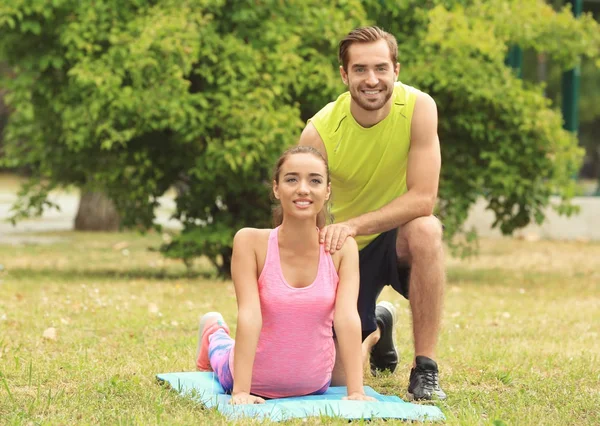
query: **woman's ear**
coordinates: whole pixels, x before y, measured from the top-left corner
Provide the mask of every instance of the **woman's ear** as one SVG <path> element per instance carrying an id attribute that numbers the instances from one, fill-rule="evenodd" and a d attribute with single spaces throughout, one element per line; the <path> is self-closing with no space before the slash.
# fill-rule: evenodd
<path id="1" fill-rule="evenodd" d="M 327 187 L 327 193 L 325 199 L 328 200 L 330 199 L 331 191 L 331 184 L 329 183 Z"/>
<path id="2" fill-rule="evenodd" d="M 272 188 L 275 199 L 279 200 L 278 189 L 278 185 L 276 181 L 274 179 L 273 182 L 273 188 Z"/>

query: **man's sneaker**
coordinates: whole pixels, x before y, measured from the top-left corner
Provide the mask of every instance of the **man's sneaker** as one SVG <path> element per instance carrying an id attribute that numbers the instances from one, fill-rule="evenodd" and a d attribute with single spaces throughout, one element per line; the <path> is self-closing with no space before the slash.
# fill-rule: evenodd
<path id="1" fill-rule="evenodd" d="M 396 309 L 391 303 L 384 301 L 377 304 L 375 312 L 376 314 L 376 321 L 381 333 L 380 339 L 374 346 L 371 351 L 370 358 L 370 366 L 372 375 L 376 376 L 379 371 L 386 371 L 394 372 L 398 363 L 398 353 L 394 343 L 394 326 L 396 322 Z"/>
<path id="2" fill-rule="evenodd" d="M 210 364 L 208 351 L 209 345 L 209 337 L 216 331 L 221 328 L 225 330 L 229 335 L 229 330 L 221 314 L 217 312 L 209 312 L 202 316 L 199 324 L 198 337 L 198 343 L 196 355 L 196 366 L 199 371 L 212 371 Z"/>
<path id="3" fill-rule="evenodd" d="M 434 399 L 443 400 L 447 397 L 443 390 L 439 387 L 438 368 L 437 363 L 433 360 L 424 356 L 416 356 L 416 366 L 411 371 L 408 391 L 409 399 L 416 400 L 430 400 Z"/>

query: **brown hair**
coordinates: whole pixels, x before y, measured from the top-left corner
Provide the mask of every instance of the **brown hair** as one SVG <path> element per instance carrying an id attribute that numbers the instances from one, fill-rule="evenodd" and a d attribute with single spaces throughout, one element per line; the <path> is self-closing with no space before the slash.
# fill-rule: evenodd
<path id="1" fill-rule="evenodd" d="M 273 176 L 272 180 L 279 184 L 279 176 L 283 165 L 288 158 L 293 155 L 306 153 L 311 154 L 320 159 L 326 167 L 326 176 L 327 184 L 331 183 L 329 169 L 327 162 L 321 153 L 313 147 L 307 146 L 295 146 L 285 151 L 278 160 L 273 171 Z M 317 227 L 322 228 L 328 223 L 328 219 L 330 219 L 328 211 L 328 205 L 326 201 L 322 209 L 318 214 L 317 219 Z M 283 211 L 280 204 L 276 204 L 273 208 L 273 226 L 276 227 L 282 224 L 283 218 Z M 272 192 L 273 202 L 278 202 L 274 198 Z"/>
<path id="2" fill-rule="evenodd" d="M 390 58 L 394 67 L 398 60 L 398 48 L 396 39 L 393 35 L 376 26 L 372 26 L 368 27 L 362 27 L 354 29 L 349 33 L 340 41 L 338 57 L 339 61 L 342 65 L 343 69 L 347 72 L 347 70 L 349 59 L 349 49 L 352 44 L 357 43 L 368 43 L 375 42 L 382 39 L 386 41 L 388 45 L 390 53 Z"/>

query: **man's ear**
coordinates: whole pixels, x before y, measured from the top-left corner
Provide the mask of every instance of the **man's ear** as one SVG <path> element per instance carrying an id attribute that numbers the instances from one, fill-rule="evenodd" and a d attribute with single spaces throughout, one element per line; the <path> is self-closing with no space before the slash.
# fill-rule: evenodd
<path id="1" fill-rule="evenodd" d="M 348 75 L 344 69 L 343 66 L 340 65 L 339 69 L 340 71 L 340 75 L 342 80 L 345 85 L 348 85 Z"/>

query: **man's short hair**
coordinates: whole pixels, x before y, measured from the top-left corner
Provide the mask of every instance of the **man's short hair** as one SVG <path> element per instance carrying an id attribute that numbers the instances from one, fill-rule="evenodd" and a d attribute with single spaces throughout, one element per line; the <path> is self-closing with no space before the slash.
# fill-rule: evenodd
<path id="1" fill-rule="evenodd" d="M 357 43 L 369 43 L 384 39 L 388 45 L 390 53 L 390 58 L 394 66 L 398 60 L 398 48 L 396 39 L 393 35 L 376 26 L 370 26 L 368 27 L 362 27 L 354 29 L 349 33 L 340 41 L 339 46 L 338 58 L 344 70 L 347 72 L 347 68 L 349 60 L 349 49 L 352 44 Z"/>

